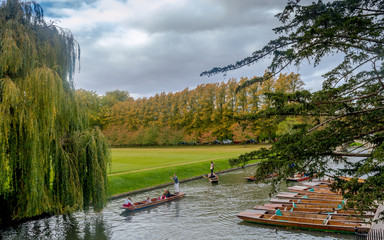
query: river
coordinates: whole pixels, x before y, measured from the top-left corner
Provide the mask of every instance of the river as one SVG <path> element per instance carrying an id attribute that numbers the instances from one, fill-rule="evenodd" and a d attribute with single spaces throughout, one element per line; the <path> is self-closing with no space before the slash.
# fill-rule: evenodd
<path id="1" fill-rule="evenodd" d="M 328 239 L 355 239 L 354 235 L 308 231 L 247 223 L 236 217 L 239 212 L 247 209 L 251 209 L 256 205 L 262 205 L 270 200 L 269 194 L 270 186 L 263 184 L 257 184 L 245 181 L 243 177 L 252 175 L 253 168 L 247 168 L 225 173 L 219 175 L 220 183 L 213 185 L 206 179 L 198 179 L 180 184 L 180 191 L 188 193 L 185 198 L 132 213 L 119 209 L 124 199 L 112 200 L 101 213 L 87 212 L 78 212 L 69 216 L 55 216 L 42 219 L 29 221 L 15 226 L 0 230 L 2 239 L 65 239 L 69 240 L 84 239 L 95 240 L 136 239 L 256 239 Z M 146 196 L 154 197 L 160 195 L 163 189 L 157 189 L 149 191 L 131 195 L 133 201 L 144 200 Z"/>

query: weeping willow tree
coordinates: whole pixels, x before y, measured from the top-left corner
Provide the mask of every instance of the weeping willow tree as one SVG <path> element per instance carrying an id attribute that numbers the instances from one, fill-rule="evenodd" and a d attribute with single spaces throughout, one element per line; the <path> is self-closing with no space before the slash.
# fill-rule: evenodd
<path id="1" fill-rule="evenodd" d="M 76 99 L 73 78 L 80 54 L 79 47 L 71 32 L 44 21 L 42 8 L 36 3 L 16 0 L 0 1 L 0 144 L 0 217 L 1 223 L 49 214 L 68 213 L 91 206 L 98 211 L 105 205 L 107 198 L 107 180 L 106 171 L 110 157 L 108 144 L 100 130 L 89 126 L 86 112 Z"/>

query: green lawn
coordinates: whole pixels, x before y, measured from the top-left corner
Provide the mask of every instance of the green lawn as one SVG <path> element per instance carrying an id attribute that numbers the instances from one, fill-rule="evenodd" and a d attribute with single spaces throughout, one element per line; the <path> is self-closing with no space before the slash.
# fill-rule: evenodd
<path id="1" fill-rule="evenodd" d="M 244 145 L 210 145 L 208 146 L 150 147 L 134 148 L 116 148 L 112 149 L 112 166 L 108 175 L 109 185 L 109 195 L 113 195 L 171 182 L 169 175 L 175 173 L 178 175 L 179 179 L 184 179 L 209 173 L 210 161 L 214 161 L 215 165 L 215 171 L 229 169 L 228 159 L 233 158 L 247 152 L 254 151 L 267 145 L 247 145 L 245 148 Z"/>
<path id="2" fill-rule="evenodd" d="M 109 174 L 141 170 L 151 168 L 158 168 L 176 165 L 200 162 L 207 162 L 232 158 L 244 153 L 258 149 L 263 145 L 247 145 L 245 148 L 244 145 L 216 145 L 210 146 L 195 146 L 173 147 L 154 147 L 132 148 L 112 148 L 112 166 L 109 172 Z"/>

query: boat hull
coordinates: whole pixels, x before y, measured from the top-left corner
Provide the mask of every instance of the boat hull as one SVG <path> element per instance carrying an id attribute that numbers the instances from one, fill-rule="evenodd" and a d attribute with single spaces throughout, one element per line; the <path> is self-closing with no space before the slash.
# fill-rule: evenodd
<path id="1" fill-rule="evenodd" d="M 179 194 L 172 196 L 168 198 L 159 200 L 153 201 L 149 203 L 145 203 L 145 201 L 137 203 L 136 202 L 134 206 L 125 207 L 127 206 L 124 206 L 120 207 L 128 211 L 135 211 L 151 207 L 155 206 L 168 202 L 182 198 L 187 194 L 185 193 L 179 193 Z"/>
<path id="2" fill-rule="evenodd" d="M 300 178 L 287 178 L 287 181 L 299 182 L 308 180 L 311 178 L 309 177 L 302 177 Z"/>
<path id="3" fill-rule="evenodd" d="M 298 198 L 292 199 L 286 198 L 280 199 L 282 198 L 278 198 L 274 199 L 271 199 L 270 201 L 271 203 L 282 204 L 298 203 L 311 204 L 320 204 L 318 205 L 325 204 L 342 204 L 344 203 L 343 200 L 325 199 L 310 199 L 302 198 L 296 199 Z"/>
<path id="4" fill-rule="evenodd" d="M 219 177 L 215 174 L 213 175 L 216 177 L 208 177 L 209 181 L 212 183 L 218 183 L 219 181 Z"/>
<path id="5" fill-rule="evenodd" d="M 354 233 L 356 229 L 366 231 L 370 229 L 369 225 L 361 223 L 345 222 L 341 221 L 329 220 L 330 221 L 319 219 L 304 218 L 292 217 L 293 218 L 286 217 L 282 217 L 276 216 L 269 218 L 269 215 L 261 214 L 249 214 L 244 212 L 237 215 L 240 219 L 249 222 L 254 223 L 271 225 L 285 227 L 289 227 L 310 230 L 330 232 L 349 233 Z"/>
<path id="6" fill-rule="evenodd" d="M 340 209 L 338 210 L 334 208 L 321 208 L 317 206 L 317 208 L 309 208 L 297 206 L 298 207 L 293 207 L 292 205 L 282 204 L 267 204 L 263 206 L 255 206 L 254 209 L 257 210 L 275 210 L 279 209 L 282 211 L 289 211 L 305 213 L 314 213 L 319 214 L 326 215 L 330 214 L 340 216 L 353 216 L 367 218 L 372 218 L 375 214 L 371 212 L 364 212 L 362 216 L 360 212 L 351 210 L 344 210 Z"/>

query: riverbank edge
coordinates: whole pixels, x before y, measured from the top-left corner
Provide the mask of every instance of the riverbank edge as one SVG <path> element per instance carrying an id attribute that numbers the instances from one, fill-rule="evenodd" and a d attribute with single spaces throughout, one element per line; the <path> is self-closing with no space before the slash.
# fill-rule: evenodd
<path id="1" fill-rule="evenodd" d="M 109 201 L 122 198 L 127 196 L 131 194 L 139 193 L 155 189 L 161 188 L 172 185 L 174 184 L 171 182 L 167 183 L 166 183 L 149 187 L 135 190 L 118 194 L 113 195 L 108 198 Z M 215 172 L 218 173 L 223 173 L 232 171 L 237 170 L 242 168 L 251 167 L 256 165 L 260 163 L 251 163 L 253 164 L 249 164 L 239 167 L 232 168 L 219 171 Z M 179 181 L 180 183 L 195 180 L 207 175 L 208 174 L 204 174 L 202 175 L 196 176 L 184 179 L 180 179 Z"/>

